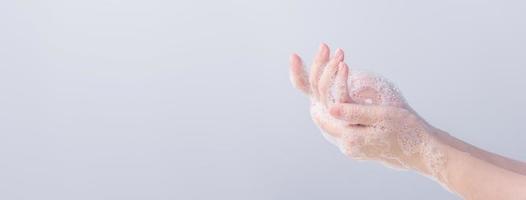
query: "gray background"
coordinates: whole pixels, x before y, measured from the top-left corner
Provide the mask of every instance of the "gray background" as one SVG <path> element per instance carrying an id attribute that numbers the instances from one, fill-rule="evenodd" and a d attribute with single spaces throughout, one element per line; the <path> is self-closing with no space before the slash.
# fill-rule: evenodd
<path id="1" fill-rule="evenodd" d="M 412 106 L 431 123 L 473 144 L 521 160 L 526 159 L 526 137 L 523 130 L 526 96 L 524 92 L 526 59 L 526 4 L 519 1 L 416 1 L 276 1 L 119 1 L 115 0 L 69 1 L 3 1 L 0 5 L 0 199 L 329 199 L 457 199 L 433 182 L 412 172 L 397 172 L 373 163 L 359 163 L 346 158 L 334 147 L 324 140 L 309 118 L 307 100 L 290 86 L 288 75 L 288 55 L 295 51 L 310 60 L 321 41 L 345 49 L 352 67 L 377 71 L 397 83 Z"/>

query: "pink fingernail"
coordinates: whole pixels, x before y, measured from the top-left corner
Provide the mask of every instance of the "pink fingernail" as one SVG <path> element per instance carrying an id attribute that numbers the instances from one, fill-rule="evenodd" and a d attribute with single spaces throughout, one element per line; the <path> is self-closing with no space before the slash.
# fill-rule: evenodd
<path id="1" fill-rule="evenodd" d="M 296 64 L 301 62 L 301 59 L 298 54 L 294 53 L 290 56 L 290 57 L 289 59 L 291 63 Z"/>
<path id="2" fill-rule="evenodd" d="M 336 50 L 335 57 L 337 58 L 335 59 L 342 60 L 344 55 L 343 54 L 343 50 L 339 48 Z"/>
<path id="3" fill-rule="evenodd" d="M 322 52 L 326 50 L 327 45 L 325 43 L 321 43 L 319 47 L 319 52 Z"/>

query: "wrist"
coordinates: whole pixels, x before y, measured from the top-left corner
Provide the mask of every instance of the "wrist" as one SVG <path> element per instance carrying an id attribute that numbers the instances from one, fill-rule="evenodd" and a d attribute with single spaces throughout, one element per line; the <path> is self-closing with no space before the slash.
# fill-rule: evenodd
<path id="1" fill-rule="evenodd" d="M 447 189 L 455 193 L 460 194 L 459 191 L 465 191 L 469 188 L 465 188 L 465 177 L 469 172 L 473 166 L 471 157 L 467 151 L 469 147 L 461 144 L 458 139 L 450 135 L 446 132 L 436 128 L 432 128 L 429 139 L 429 146 L 433 148 L 435 154 L 439 154 L 441 158 L 439 162 L 435 162 L 435 165 L 429 163 L 432 162 L 433 158 L 429 158 L 430 154 L 423 154 L 423 158 L 426 168 L 426 174 L 432 177 Z"/>
<path id="2" fill-rule="evenodd" d="M 419 172 L 430 177 L 443 184 L 447 184 L 449 177 L 448 172 L 447 165 L 450 159 L 451 151 L 451 147 L 448 143 L 447 138 L 451 137 L 448 133 L 432 127 L 427 129 L 427 130 L 422 142 L 420 154 L 418 156 L 417 168 L 415 169 Z"/>

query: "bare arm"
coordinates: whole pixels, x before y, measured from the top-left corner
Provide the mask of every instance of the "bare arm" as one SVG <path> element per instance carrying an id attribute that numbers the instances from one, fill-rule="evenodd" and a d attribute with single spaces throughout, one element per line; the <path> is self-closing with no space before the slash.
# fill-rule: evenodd
<path id="1" fill-rule="evenodd" d="M 526 199 L 526 177 L 522 174 L 526 165 L 518 161 L 513 160 L 485 151 L 457 139 L 439 130 L 436 135 L 442 150 L 447 156 L 447 163 L 445 166 L 447 176 L 445 184 L 450 189 L 466 199 Z"/>
<path id="2" fill-rule="evenodd" d="M 526 175 L 526 164 L 522 162 L 505 157 L 479 148 L 447 134 L 442 131 L 437 131 L 441 133 L 438 135 L 440 140 L 459 151 L 468 153 L 472 156 L 490 163 L 497 166 L 519 174 Z"/>

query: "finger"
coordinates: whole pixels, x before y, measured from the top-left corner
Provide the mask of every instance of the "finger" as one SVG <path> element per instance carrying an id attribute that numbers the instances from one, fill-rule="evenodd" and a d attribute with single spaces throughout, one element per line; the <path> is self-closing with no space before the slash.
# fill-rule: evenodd
<path id="1" fill-rule="evenodd" d="M 310 94 L 310 87 L 306 72 L 304 69 L 302 60 L 301 59 L 297 54 L 293 54 L 290 58 L 290 78 L 292 83 L 295 88 L 301 91 L 306 94 Z"/>
<path id="2" fill-rule="evenodd" d="M 313 118 L 314 122 L 325 132 L 330 136 L 335 139 L 340 139 L 346 135 L 347 134 L 360 134 L 366 132 L 370 129 L 370 127 L 358 125 L 354 125 L 345 123 L 340 123 L 340 121 L 329 120 L 326 116 L 315 115 Z"/>
<path id="3" fill-rule="evenodd" d="M 334 78 L 338 68 L 338 64 L 343 61 L 344 54 L 342 49 L 337 49 L 335 55 L 330 61 L 324 69 L 319 81 L 318 88 L 320 99 L 323 105 L 327 106 L 329 101 L 331 100 L 332 95 L 330 89 L 332 85 L 334 82 Z"/>
<path id="4" fill-rule="evenodd" d="M 319 116 L 313 116 L 313 119 L 314 121 L 319 127 L 321 129 L 325 132 L 329 134 L 329 136 L 330 136 L 336 139 L 340 138 L 343 133 L 345 130 L 344 128 L 333 123 L 328 122 L 327 118 L 326 118 Z"/>
<path id="5" fill-rule="evenodd" d="M 322 43 L 319 49 L 311 68 L 311 72 L 309 77 L 309 81 L 311 85 L 311 91 L 313 96 L 317 101 L 319 98 L 319 94 L 317 90 L 319 78 L 322 72 L 324 67 L 328 61 L 329 60 L 330 52 L 329 47 L 324 43 Z"/>
<path id="6" fill-rule="evenodd" d="M 351 102 L 351 101 L 348 88 L 348 83 L 349 69 L 347 64 L 343 62 L 340 62 L 335 80 L 336 88 L 336 92 L 339 104 L 340 103 L 347 103 Z"/>
<path id="7" fill-rule="evenodd" d="M 363 105 L 357 104 L 347 103 L 343 104 L 339 103 L 330 108 L 330 114 L 334 117 L 338 119 L 343 120 L 351 124 L 358 124 L 367 126 L 376 124 L 386 119 L 388 112 L 388 107 L 382 106 Z"/>
<path id="8" fill-rule="evenodd" d="M 368 132 L 369 127 L 362 127 L 359 129 L 355 130 L 352 132 L 347 132 L 341 135 L 341 139 L 339 141 L 339 146 L 341 151 L 346 155 L 348 155 L 356 159 L 359 158 L 363 158 L 363 146 L 365 142 L 365 137 L 372 134 Z"/>

